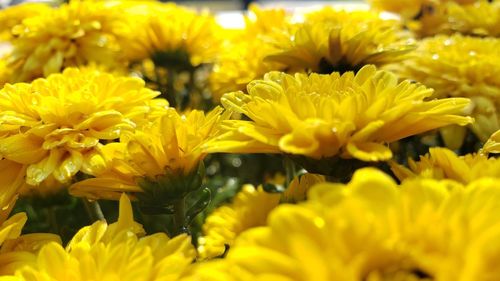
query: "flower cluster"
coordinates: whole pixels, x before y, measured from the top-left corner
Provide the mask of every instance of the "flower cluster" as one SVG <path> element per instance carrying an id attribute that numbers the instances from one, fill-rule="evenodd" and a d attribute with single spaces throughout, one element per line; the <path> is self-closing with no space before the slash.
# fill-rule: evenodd
<path id="1" fill-rule="evenodd" d="M 356 281 L 441 280 L 500 280 L 497 263 L 500 252 L 500 159 L 494 155 L 500 153 L 500 0 L 369 0 L 363 7 L 350 9 L 335 5 L 309 9 L 263 8 L 253 4 L 241 15 L 242 27 L 229 26 L 224 15 L 161 1 L 111 0 L 72 0 L 52 5 L 39 3 L 20 4 L 0 10 L 0 281 L 97 280 L 349 280 Z"/>
<path id="2" fill-rule="evenodd" d="M 266 277 L 275 280 L 328 280 L 334 279 L 347 280 L 456 280 L 460 278 L 482 279 L 500 274 L 494 264 L 498 252 L 499 206 L 500 192 L 497 179 L 482 179 L 466 185 L 451 182 L 426 179 L 417 179 L 405 182 L 399 186 L 388 176 L 377 170 L 366 168 L 356 172 L 351 182 L 345 185 L 326 183 L 313 187 L 306 202 L 298 205 L 283 205 L 275 209 L 270 215 L 266 226 L 250 230 L 239 236 L 233 248 L 225 259 L 195 266 L 184 280 L 253 280 Z M 464 254 L 468 255 L 467 259 L 462 258 Z"/>

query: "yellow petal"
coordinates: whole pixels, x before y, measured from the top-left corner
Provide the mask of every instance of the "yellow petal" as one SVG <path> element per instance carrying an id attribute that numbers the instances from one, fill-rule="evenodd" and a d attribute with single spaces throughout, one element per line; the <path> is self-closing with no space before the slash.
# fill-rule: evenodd
<path id="1" fill-rule="evenodd" d="M 362 143 L 349 142 L 346 147 L 347 152 L 353 157 L 363 161 L 368 161 L 366 162 L 375 161 L 382 161 L 387 160 L 392 158 L 392 151 L 388 147 L 384 145 L 379 143 L 369 142 L 360 142 Z"/>

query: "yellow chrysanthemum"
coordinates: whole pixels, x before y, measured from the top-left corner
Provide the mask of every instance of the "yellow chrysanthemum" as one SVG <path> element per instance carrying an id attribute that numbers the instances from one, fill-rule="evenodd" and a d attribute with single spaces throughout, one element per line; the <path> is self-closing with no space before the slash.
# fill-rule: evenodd
<path id="1" fill-rule="evenodd" d="M 12 39 L 12 28 L 21 23 L 27 18 L 34 17 L 48 12 L 52 9 L 48 5 L 41 3 L 25 3 L 17 5 L 8 7 L 0 10 L 0 41 L 7 41 Z"/>
<path id="2" fill-rule="evenodd" d="M 490 153 L 496 154 L 500 153 L 500 130 L 498 130 L 490 136 L 490 138 L 484 143 L 483 147 L 480 151 L 481 154 L 486 154 L 486 155 Z"/>
<path id="3" fill-rule="evenodd" d="M 448 4 L 447 12 L 449 25 L 451 30 L 459 32 L 463 34 L 498 37 L 500 36 L 500 1 L 479 1 L 469 5 L 460 5 L 453 3 Z"/>
<path id="4" fill-rule="evenodd" d="M 236 238 L 243 232 L 249 229 L 265 225 L 268 216 L 271 211 L 278 206 L 280 201 L 289 202 L 298 202 L 306 200 L 306 194 L 310 187 L 317 183 L 326 181 L 323 176 L 312 174 L 305 174 L 292 180 L 284 193 L 266 193 L 260 185 L 257 189 L 251 185 L 244 185 L 241 191 L 236 194 L 232 203 L 218 208 L 208 216 L 203 226 L 203 235 L 198 240 L 198 251 L 200 259 L 213 258 L 223 255 L 228 247 L 232 246 Z"/>
<path id="5" fill-rule="evenodd" d="M 220 26 L 216 22 L 214 17 L 207 12 L 199 13 L 184 7 L 178 6 L 173 3 L 163 4 L 154 3 L 145 4 L 142 10 L 139 5 L 133 5 L 129 7 L 131 16 L 137 20 L 138 29 L 131 36 L 125 44 L 129 44 L 126 49 L 128 58 L 132 60 L 140 60 L 150 58 L 156 59 L 155 62 L 163 62 L 174 68 L 179 66 L 188 67 L 195 67 L 203 63 L 208 63 L 212 62 L 219 51 L 221 40 L 220 35 L 222 31 Z"/>
<path id="6" fill-rule="evenodd" d="M 358 70 L 363 66 L 367 64 L 383 65 L 387 63 L 402 60 L 408 52 L 414 49 L 414 44 L 408 33 L 402 30 L 399 22 L 395 20 L 382 20 L 378 13 L 363 11 L 343 11 L 327 7 L 319 11 L 306 15 L 306 20 L 292 33 L 280 38 L 274 42 L 277 52 L 268 56 L 265 60 L 281 63 L 287 67 L 287 71 L 310 71 L 328 74 L 334 71 L 343 72 L 353 70 Z"/>
<path id="7" fill-rule="evenodd" d="M 309 194 L 310 198 L 307 203 L 299 205 L 282 205 L 271 213 L 266 227 L 256 228 L 241 234 L 226 259 L 215 263 L 207 263 L 191 271 L 185 280 L 218 280 L 218 276 L 225 276 L 229 280 L 436 280 L 497 280 L 500 276 L 496 263 L 500 249 L 498 241 L 500 234 L 500 205 L 496 203 L 500 198 L 499 180 L 493 179 L 483 179 L 466 186 L 451 182 L 423 179 L 408 181 L 399 186 L 387 175 L 372 169 L 358 170 L 349 185 L 331 184 L 316 185 Z"/>
<path id="8" fill-rule="evenodd" d="M 99 221 L 80 230 L 64 249 L 59 243 L 50 243 L 42 247 L 34 262 L 16 271 L 17 280 L 134 280 L 175 280 L 195 258 L 196 253 L 187 235 L 180 235 L 171 239 L 162 233 L 145 236 L 141 225 L 134 221 L 130 202 L 124 194 L 120 200 L 120 212 L 118 221 L 110 225 L 103 221 Z"/>
<path id="9" fill-rule="evenodd" d="M 116 5 L 106 4 L 106 1 L 80 1 L 76 0 L 40 15 L 26 19 L 19 25 L 15 26 L 13 33 L 16 37 L 12 41 L 13 49 L 6 59 L 10 68 L 14 69 L 10 82 L 29 82 L 36 78 L 60 72 L 65 68 L 71 66 L 82 66 L 92 62 L 105 65 L 111 68 L 121 68 L 124 62 L 120 39 L 116 34 L 122 34 L 126 26 L 126 17 L 121 9 Z"/>
<path id="10" fill-rule="evenodd" d="M 192 190 L 183 190 L 195 182 L 194 178 L 201 160 L 205 157 L 206 153 L 202 149 L 202 145 L 218 134 L 220 122 L 228 117 L 227 113 L 222 113 L 222 108 L 218 107 L 206 115 L 201 111 L 194 110 L 184 115 L 177 113 L 175 109 L 169 108 L 164 116 L 138 129 L 134 132 L 123 136 L 120 143 L 109 144 L 100 150 L 108 165 L 108 169 L 102 173 L 95 174 L 96 178 L 88 179 L 74 184 L 70 190 L 73 195 L 84 196 L 94 199 L 102 198 L 117 199 L 121 192 L 142 193 L 144 188 L 148 187 L 148 192 L 153 192 L 155 198 L 149 198 L 161 202 L 160 189 L 165 187 L 171 191 L 186 194 Z M 177 184 L 170 182 L 173 178 L 178 178 Z"/>
<path id="11" fill-rule="evenodd" d="M 199 257 L 202 259 L 217 257 L 223 255 L 227 247 L 231 246 L 237 236 L 242 232 L 250 228 L 265 225 L 268 213 L 279 204 L 280 198 L 280 194 L 275 193 L 273 194 L 265 192 L 261 187 L 256 188 L 251 185 L 244 185 L 241 191 L 237 193 L 231 204 L 220 207 L 208 216 L 203 226 L 203 236 L 198 239 L 198 247 Z"/>
<path id="12" fill-rule="evenodd" d="M 342 75 L 335 73 L 328 75 L 310 74 L 312 75 L 298 74 L 294 76 L 276 72 L 268 73 L 263 80 L 256 80 L 248 85 L 248 94 L 236 92 L 225 95 L 222 102 L 227 109 L 246 115 L 251 120 L 227 120 L 224 127 L 226 132 L 206 145 L 208 151 L 213 152 L 257 153 L 282 153 L 302 155 L 315 159 L 335 157 L 339 156 L 344 159 L 354 158 L 364 161 L 380 161 L 392 158 L 392 152 L 385 144 L 413 135 L 450 124 L 464 125 L 471 122 L 471 118 L 454 115 L 458 113 L 468 104 L 468 100 L 461 98 L 423 101 L 432 94 L 432 90 L 420 85 L 405 81 L 400 83 L 394 74 L 384 71 L 379 71 L 373 66 L 365 66 L 356 74 L 349 72 Z"/>
<path id="13" fill-rule="evenodd" d="M 115 140 L 125 131 L 133 131 L 138 123 L 147 123 L 147 117 L 156 117 L 156 111 L 164 111 L 168 104 L 163 100 L 153 100 L 159 93 L 144 88 L 144 82 L 137 78 L 118 77 L 90 69 L 81 70 L 70 68 L 59 74 L 54 74 L 45 79 L 38 79 L 30 84 L 20 83 L 12 85 L 8 84 L 0 92 L 0 157 L 16 163 L 26 165 L 26 183 L 30 185 L 38 185 L 51 176 L 61 183 L 68 183 L 77 172 L 81 171 L 87 174 L 93 174 L 103 167 L 96 160 L 95 155 L 104 142 Z"/>
<path id="14" fill-rule="evenodd" d="M 0 275 L 14 274 L 15 270 L 22 267 L 27 264 L 33 262 L 33 254 L 37 252 L 42 246 L 50 242 L 61 243 L 58 235 L 46 233 L 37 233 L 21 235 L 22 229 L 27 220 L 27 217 L 25 213 L 18 213 L 7 219 L 16 201 L 16 197 L 14 197 L 8 202 L 1 202 L 0 211 Z M 2 191 L 2 198 L 3 194 L 6 191 Z"/>
<path id="15" fill-rule="evenodd" d="M 488 35 L 492 35 L 498 32 L 498 7 L 490 1 L 480 0 L 460 0 L 456 1 L 450 0 L 443 1 L 433 0 L 406 0 L 402 1 L 394 0 L 368 0 L 375 9 L 388 11 L 399 14 L 406 26 L 417 34 L 422 37 L 432 36 L 438 34 L 449 34 L 457 31 L 465 34 Z"/>
<path id="16" fill-rule="evenodd" d="M 420 156 L 419 162 L 409 159 L 409 168 L 399 165 L 395 163 L 391 163 L 392 172 L 401 180 L 408 178 L 417 176 L 438 179 L 451 179 L 465 184 L 477 179 L 491 177 L 500 178 L 500 159 L 494 158 L 489 158 L 485 155 L 477 154 L 468 154 L 464 156 L 458 156 L 452 151 L 446 148 L 431 148 L 428 155 Z"/>
<path id="17" fill-rule="evenodd" d="M 500 105 L 500 60 L 500 39 L 492 38 L 481 38 L 467 37 L 456 34 L 452 36 L 437 36 L 433 38 L 423 40 L 411 60 L 404 61 L 403 75 L 408 78 L 414 79 L 435 90 L 435 97 L 465 97 L 470 98 L 472 102 L 471 115 L 475 118 L 475 122 L 470 126 L 481 141 L 485 141 L 494 132 L 500 128 L 500 117 L 496 110 Z"/>
<path id="18" fill-rule="evenodd" d="M 238 90 L 244 90 L 247 84 L 255 79 L 263 77 L 264 74 L 272 70 L 281 70 L 286 67 L 279 63 L 275 63 L 264 61 L 265 57 L 277 51 L 275 47 L 269 42 L 269 38 L 291 28 L 290 23 L 290 15 L 286 13 L 284 9 L 261 9 L 255 5 L 250 6 L 250 13 L 245 18 L 245 28 L 242 32 L 237 32 L 234 37 L 223 45 L 221 50 L 210 74 L 209 80 L 214 100 L 219 101 L 220 97 L 225 93 Z"/>

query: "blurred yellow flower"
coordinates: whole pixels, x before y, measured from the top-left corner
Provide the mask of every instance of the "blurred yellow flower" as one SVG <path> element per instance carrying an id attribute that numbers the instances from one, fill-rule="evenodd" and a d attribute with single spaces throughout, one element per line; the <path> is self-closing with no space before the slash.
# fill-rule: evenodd
<path id="1" fill-rule="evenodd" d="M 61 183 L 69 183 L 74 175 L 80 171 L 92 175 L 102 168 L 94 156 L 102 145 L 101 143 L 116 140 L 126 131 L 133 131 L 138 124 L 145 123 L 157 115 L 156 111 L 166 111 L 167 103 L 163 100 L 153 100 L 159 93 L 144 88 L 144 82 L 137 78 L 118 77 L 89 68 L 83 70 L 68 68 L 61 74 L 54 74 L 45 79 L 37 79 L 30 84 L 20 83 L 12 85 L 8 84 L 0 92 L 0 156 L 12 162 L 26 165 L 26 183 L 30 185 L 39 185 L 51 176 Z"/>
<path id="2" fill-rule="evenodd" d="M 187 235 L 180 235 L 170 239 L 163 233 L 145 236 L 141 225 L 134 221 L 130 202 L 124 194 L 120 200 L 120 214 L 117 222 L 110 225 L 103 221 L 98 221 L 91 225 L 83 228 L 77 233 L 64 249 L 59 243 L 50 243 L 42 247 L 34 263 L 17 270 L 16 275 L 20 280 L 130 280 L 175 280 L 195 258 L 196 253 Z"/>
<path id="3" fill-rule="evenodd" d="M 283 193 L 269 193 L 263 190 L 262 185 L 257 188 L 251 185 L 244 185 L 241 191 L 236 194 L 231 204 L 225 205 L 218 208 L 207 217 L 203 226 L 203 236 L 199 237 L 198 242 L 198 253 L 200 259 L 214 258 L 223 255 L 228 248 L 231 247 L 237 237 L 243 232 L 249 229 L 266 225 L 268 214 L 281 202 L 300 202 L 306 200 L 306 193 L 314 184 L 326 181 L 323 176 L 308 173 L 294 178 Z"/>
<path id="4" fill-rule="evenodd" d="M 481 0 L 469 5 L 459 5 L 455 3 L 449 3 L 447 9 L 448 19 L 451 30 L 459 32 L 462 34 L 467 34 L 479 36 L 483 36 L 500 37 L 500 1 L 497 0 L 493 1 L 489 1 Z"/>
<path id="5" fill-rule="evenodd" d="M 342 72 L 349 71 L 356 71 L 366 64 L 374 64 L 379 66 L 404 59 L 406 54 L 414 49 L 414 42 L 408 32 L 403 31 L 400 22 L 396 20 L 383 20 L 378 13 L 363 11 L 352 11 L 336 10 L 330 7 L 326 7 L 319 11 L 308 14 L 304 23 L 299 25 L 296 30 L 286 36 L 278 37 L 273 43 L 278 51 L 266 57 L 267 61 L 277 62 L 286 66 L 288 72 L 301 71 L 309 71 L 328 74 L 334 71 Z"/>
<path id="6" fill-rule="evenodd" d="M 106 4 L 106 1 L 80 1 L 76 0 L 37 16 L 27 18 L 13 28 L 14 39 L 12 41 L 13 49 L 6 59 L 9 67 L 13 69 L 13 75 L 10 82 L 29 82 L 35 78 L 48 76 L 49 74 L 61 72 L 65 68 L 71 66 L 82 66 L 92 62 L 105 65 L 110 68 L 122 68 L 124 63 L 122 49 L 117 34 L 124 33 L 123 29 L 127 29 L 126 23 L 127 17 L 117 5 Z"/>
<path id="7" fill-rule="evenodd" d="M 192 269 L 186 280 L 220 280 L 216 276 L 226 276 L 228 280 L 480 280 L 497 279 L 500 275 L 496 262 L 500 248 L 498 241 L 500 233 L 500 205 L 496 203 L 500 198 L 499 179 L 483 179 L 465 186 L 447 181 L 424 179 L 406 181 L 400 187 L 388 176 L 374 169 L 358 170 L 349 184 L 320 184 L 312 188 L 307 202 L 299 205 L 281 205 L 271 213 L 266 227 L 254 228 L 240 235 L 226 259 L 213 263 L 207 263 Z"/>
<path id="8" fill-rule="evenodd" d="M 127 34 L 131 37 L 123 44 L 127 44 L 126 50 L 128 59 L 133 60 L 140 60 L 151 58 L 157 63 L 162 62 L 173 68 L 180 67 L 195 67 L 203 63 L 208 63 L 213 62 L 220 49 L 222 28 L 217 23 L 212 15 L 205 11 L 200 13 L 184 7 L 178 6 L 173 3 L 163 4 L 153 2 L 149 3 L 145 3 L 142 10 L 140 4 L 131 5 L 127 11 L 138 26 L 136 32 Z"/>
<path id="9" fill-rule="evenodd" d="M 7 41 L 12 39 L 12 28 L 19 24 L 21 24 L 25 19 L 37 16 L 48 12 L 52 9 L 47 4 L 41 3 L 23 3 L 18 5 L 10 6 L 0 10 L 0 41 Z"/>
<path id="10" fill-rule="evenodd" d="M 312 74 L 308 76 L 304 74 L 289 75 L 277 72 L 267 73 L 263 80 L 255 80 L 248 85 L 248 94 L 237 92 L 226 94 L 222 99 L 223 105 L 229 110 L 246 115 L 250 120 L 229 120 L 224 123 L 224 133 L 205 145 L 207 152 L 256 153 L 282 153 L 302 155 L 315 159 L 338 157 L 345 159 L 355 158 L 364 161 L 381 161 L 391 159 L 392 153 L 386 144 L 406 137 L 451 124 L 465 125 L 471 122 L 471 118 L 456 115 L 468 104 L 468 100 L 463 98 L 424 101 L 433 93 L 431 89 L 406 81 L 400 83 L 394 74 L 384 71 L 379 71 L 373 66 L 365 66 L 355 75 L 352 71 L 341 75 L 335 72 L 330 75 Z"/>
<path id="11" fill-rule="evenodd" d="M 283 70 L 286 66 L 279 63 L 275 63 L 264 61 L 264 58 L 278 50 L 270 43 L 270 39 L 274 36 L 280 36 L 281 33 L 291 28 L 290 17 L 292 16 L 283 9 L 263 9 L 256 5 L 250 5 L 249 12 L 245 17 L 245 30 L 237 31 L 223 44 L 217 59 L 209 76 L 210 86 L 213 93 L 214 100 L 219 101 L 220 97 L 225 93 L 238 90 L 244 90 L 247 84 L 255 79 L 263 77 L 264 74 L 272 70 Z"/>
<path id="12" fill-rule="evenodd" d="M 500 153 L 500 130 L 498 130 L 490 136 L 490 138 L 484 143 L 483 147 L 480 151 L 479 153 L 488 155 L 490 153 L 496 153 L 494 154 Z"/>
<path id="13" fill-rule="evenodd" d="M 194 110 L 182 115 L 172 108 L 167 109 L 165 115 L 131 133 L 127 133 L 121 138 L 120 143 L 114 143 L 104 146 L 100 151 L 108 167 L 104 172 L 93 174 L 97 177 L 88 179 L 71 185 L 70 192 L 75 196 L 85 196 L 92 199 L 117 199 L 122 192 L 140 193 L 145 191 L 152 192 L 155 198 L 148 198 L 162 203 L 162 189 L 172 197 L 172 192 L 185 195 L 190 192 L 189 188 L 193 187 L 197 183 L 201 184 L 201 180 L 196 174 L 199 166 L 206 154 L 202 149 L 203 144 L 218 135 L 221 121 L 228 118 L 228 114 L 223 112 L 222 108 L 218 107 L 206 114 L 201 111 Z M 175 177 L 179 182 L 169 182 Z"/>
<path id="14" fill-rule="evenodd" d="M 0 275 L 14 274 L 14 271 L 34 261 L 33 254 L 37 252 L 43 245 L 50 242 L 61 243 L 58 235 L 46 233 L 36 233 L 21 235 L 22 229 L 27 220 L 27 217 L 25 213 L 18 213 L 8 218 L 15 203 L 17 197 L 13 197 L 9 202 L 2 202 L 0 209 Z"/>
<path id="15" fill-rule="evenodd" d="M 261 186 L 257 188 L 251 185 L 244 185 L 234 198 L 232 203 L 218 208 L 207 217 L 203 226 L 203 235 L 198 240 L 198 251 L 200 259 L 212 258 L 223 255 L 226 251 L 226 247 L 230 247 L 238 235 L 245 230 L 255 227 L 265 225 L 269 212 L 275 208 L 279 203 L 281 194 L 275 193 L 268 193 L 263 190 Z"/>
<path id="16" fill-rule="evenodd" d="M 421 37 L 433 36 L 437 34 L 450 34 L 454 32 L 482 36 L 496 36 L 500 33 L 499 1 L 473 0 L 447 0 L 443 1 L 435 0 L 369 0 L 372 7 L 378 10 L 383 10 L 399 14 L 407 27 Z"/>
<path id="17" fill-rule="evenodd" d="M 471 129 L 481 141 L 486 141 L 491 134 L 500 128 L 500 117 L 496 110 L 500 105 L 500 59 L 500 39 L 494 38 L 484 38 L 468 37 L 456 34 L 452 36 L 439 36 L 423 40 L 412 58 L 403 63 L 402 75 L 407 78 L 414 79 L 435 90 L 434 97 L 466 97 L 471 99 L 470 115 L 475 118 L 475 122 L 471 125 Z"/>
<path id="18" fill-rule="evenodd" d="M 415 161 L 411 159 L 407 160 L 409 168 L 397 164 L 392 161 L 391 168 L 395 175 L 401 180 L 417 176 L 422 177 L 438 179 L 451 179 L 466 184 L 471 182 L 477 179 L 490 177 L 495 178 L 500 178 L 500 159 L 494 158 L 488 158 L 488 156 L 479 154 L 468 154 L 464 156 L 458 156 L 453 151 L 446 148 L 430 148 L 429 153 L 420 157 L 419 161 Z"/>

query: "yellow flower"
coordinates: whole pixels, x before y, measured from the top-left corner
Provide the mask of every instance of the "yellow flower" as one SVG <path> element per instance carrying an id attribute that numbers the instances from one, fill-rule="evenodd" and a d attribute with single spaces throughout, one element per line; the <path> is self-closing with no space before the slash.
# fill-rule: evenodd
<path id="1" fill-rule="evenodd" d="M 94 174 L 102 167 L 95 156 L 102 145 L 100 142 L 107 142 L 119 138 L 123 132 L 134 130 L 138 123 L 146 123 L 148 118 L 154 119 L 159 114 L 154 111 L 166 111 L 167 103 L 163 100 L 153 100 L 159 93 L 144 88 L 144 82 L 137 78 L 118 77 L 90 69 L 81 70 L 70 68 L 59 74 L 54 74 L 45 79 L 38 79 L 30 84 L 21 83 L 5 86 L 0 92 L 0 156 L 13 162 L 26 165 L 26 183 L 30 185 L 39 185 L 52 175 L 60 183 L 68 183 L 77 172 L 81 171 L 87 174 Z"/>
<path id="2" fill-rule="evenodd" d="M 459 5 L 455 3 L 448 4 L 447 12 L 449 20 L 450 29 L 465 34 L 483 36 L 500 37 L 500 1 L 496 1 L 478 1 L 475 3 L 468 5 Z"/>
<path id="3" fill-rule="evenodd" d="M 13 274 L 17 269 L 34 261 L 33 254 L 37 252 L 43 245 L 50 242 L 61 243 L 58 235 L 46 233 L 36 233 L 21 235 L 22 229 L 27 220 L 27 217 L 25 213 L 18 213 L 7 219 L 16 201 L 16 197 L 14 197 L 8 202 L 2 202 L 0 209 L 0 275 Z"/>
<path id="4" fill-rule="evenodd" d="M 230 248 L 237 237 L 243 232 L 249 229 L 265 225 L 267 220 L 268 215 L 273 209 L 277 207 L 280 201 L 289 202 L 298 202 L 306 200 L 306 194 L 311 186 L 317 183 L 326 181 L 323 176 L 307 173 L 293 179 L 283 194 L 275 193 L 268 193 L 260 186 L 257 188 L 251 185 L 244 185 L 234 198 L 231 204 L 225 205 L 218 208 L 207 217 L 203 226 L 203 236 L 199 237 L 198 242 L 198 251 L 200 259 L 214 258 L 223 255 L 229 246 Z"/>
<path id="5" fill-rule="evenodd" d="M 287 71 L 309 71 L 328 74 L 334 71 L 344 72 L 352 70 L 356 71 L 366 64 L 374 64 L 379 66 L 404 59 L 406 54 L 414 49 L 414 44 L 408 33 L 403 32 L 398 21 L 381 19 L 376 12 L 356 11 L 349 12 L 328 7 L 316 12 L 309 14 L 304 22 L 292 33 L 273 42 L 278 51 L 266 57 L 266 60 L 281 63 L 287 67 Z"/>
<path id="6" fill-rule="evenodd" d="M 109 199 L 117 199 L 122 192 L 140 193 L 144 191 L 154 192 L 156 198 L 149 199 L 161 201 L 165 198 L 160 197 L 161 188 L 166 188 L 173 192 L 178 192 L 185 195 L 200 180 L 196 174 L 200 163 L 206 155 L 201 146 L 219 133 L 219 123 L 228 117 L 226 113 L 222 113 L 222 108 L 218 107 L 206 115 L 201 111 L 194 110 L 184 115 L 180 115 L 173 108 L 169 108 L 164 116 L 138 129 L 133 133 L 124 135 L 118 143 L 108 144 L 100 150 L 109 168 L 102 173 L 97 173 L 95 178 L 88 179 L 72 185 L 70 192 L 77 196 L 84 196 L 94 199 L 102 198 Z M 173 177 L 180 181 L 175 184 L 171 182 L 165 186 L 165 181 L 173 180 Z"/>
<path id="7" fill-rule="evenodd" d="M 16 275 L 20 280 L 138 280 L 175 280 L 193 260 L 196 254 L 188 236 L 184 234 L 170 239 L 165 234 L 161 233 L 145 236 L 140 224 L 136 223 L 133 218 L 131 205 L 127 197 L 123 195 L 120 200 L 120 211 L 118 222 L 110 225 L 103 221 L 99 221 L 80 230 L 65 248 L 56 243 L 50 243 L 42 247 L 36 258 L 35 262 L 17 270 Z"/>
<path id="8" fill-rule="evenodd" d="M 28 18 L 14 28 L 13 33 L 16 38 L 12 40 L 13 50 L 7 58 L 8 66 L 13 69 L 13 76 L 10 82 L 29 82 L 36 78 L 60 72 L 65 68 L 71 66 L 82 66 L 92 62 L 105 65 L 111 68 L 122 68 L 124 61 L 121 46 L 117 34 L 126 28 L 125 21 L 127 17 L 119 7 L 107 4 L 103 1 L 80 1 L 76 0 L 40 15 Z"/>
<path id="9" fill-rule="evenodd" d="M 221 96 L 225 93 L 238 90 L 244 90 L 247 84 L 253 80 L 263 77 L 264 74 L 272 70 L 283 70 L 287 66 L 277 63 L 264 61 L 265 57 L 277 51 L 275 47 L 270 43 L 269 37 L 277 36 L 282 32 L 291 28 L 289 21 L 290 15 L 282 9 L 262 9 L 255 5 L 250 5 L 250 14 L 245 17 L 245 30 L 238 32 L 224 44 L 209 76 L 210 85 L 214 100 L 219 101 Z"/>
<path id="10" fill-rule="evenodd" d="M 500 128 L 500 120 L 496 108 L 500 106 L 500 61 L 500 39 L 492 38 L 478 38 L 462 36 L 457 34 L 452 36 L 437 36 L 433 38 L 423 40 L 412 58 L 404 62 L 402 73 L 404 77 L 414 79 L 435 90 L 435 97 L 466 97 L 472 99 L 471 114 L 475 119 L 475 123 L 471 124 L 471 129 L 481 141 L 486 141 L 491 134 Z"/>
<path id="11" fill-rule="evenodd" d="M 52 9 L 48 5 L 41 3 L 24 3 L 5 8 L 5 9 L 0 10 L 0 41 L 6 41 L 11 40 L 13 36 L 11 32 L 12 28 L 21 23 L 27 18 L 34 17 L 48 12 Z"/>
<path id="12" fill-rule="evenodd" d="M 207 263 L 192 270 L 185 280 L 218 280 L 213 276 L 228 276 L 227 280 L 446 280 L 496 280 L 500 275 L 496 262 L 500 248 L 498 241 L 500 234 L 500 205 L 495 203 L 500 199 L 499 179 L 483 179 L 465 186 L 453 182 L 424 179 L 408 181 L 399 186 L 387 175 L 372 169 L 358 170 L 349 184 L 320 184 L 312 188 L 308 202 L 298 205 L 282 205 L 271 213 L 266 227 L 254 228 L 240 235 L 225 260 L 214 263 Z"/>
<path id="13" fill-rule="evenodd" d="M 289 75 L 277 72 L 268 73 L 264 79 L 251 82 L 248 87 L 248 94 L 237 92 L 226 94 L 221 101 L 227 109 L 246 115 L 250 120 L 229 120 L 224 123 L 225 133 L 205 145 L 208 152 L 257 153 L 283 153 L 306 156 L 315 159 L 338 157 L 345 159 L 355 158 L 364 161 L 378 161 L 387 160 L 392 157 L 392 151 L 384 144 L 450 124 L 464 125 L 471 122 L 471 118 L 454 115 L 458 113 L 468 104 L 468 100 L 461 98 L 423 101 L 432 94 L 432 90 L 408 81 L 398 83 L 396 76 L 389 72 L 376 70 L 375 66 L 365 66 L 355 75 L 352 71 L 341 75 L 335 72 L 330 75 L 306 74 Z"/>
<path id="14" fill-rule="evenodd" d="M 310 188 L 316 184 L 326 181 L 324 176 L 310 173 L 307 173 L 302 175 L 295 177 L 290 183 L 282 195 L 281 201 L 288 203 L 295 203 L 305 201 L 307 198 L 307 194 Z"/>
<path id="15" fill-rule="evenodd" d="M 401 165 L 395 163 L 391 163 L 392 172 L 402 181 L 406 178 L 419 176 L 437 179 L 451 179 L 465 184 L 481 178 L 487 178 L 489 177 L 500 178 L 500 159 L 494 158 L 489 158 L 485 155 L 477 154 L 468 154 L 464 156 L 458 156 L 452 151 L 446 148 L 431 148 L 428 155 L 420 156 L 419 161 L 415 161 L 410 158 L 408 163 L 409 169 Z"/>
<path id="16" fill-rule="evenodd" d="M 193 10 L 170 3 L 166 4 L 152 3 L 144 4 L 144 10 L 141 10 L 140 5 L 131 5 L 129 13 L 133 19 L 137 20 L 137 32 L 130 33 L 129 41 L 123 43 L 130 45 L 126 47 L 126 51 L 131 53 L 127 55 L 131 60 L 140 60 L 150 58 L 157 58 L 157 61 L 164 62 L 173 67 L 195 67 L 203 63 L 212 63 L 219 50 L 221 42 L 220 34 L 222 31 L 220 26 L 216 22 L 214 17 L 207 12 L 199 13 Z"/>
<path id="17" fill-rule="evenodd" d="M 264 191 L 260 185 L 257 189 L 251 185 L 244 185 L 241 191 L 237 193 L 231 204 L 220 207 L 208 216 L 203 226 L 203 236 L 198 239 L 198 250 L 200 259 L 212 258 L 223 255 L 226 251 L 226 247 L 230 247 L 238 235 L 245 230 L 255 227 L 265 225 L 268 213 L 279 204 L 280 198 L 280 194 L 276 193 L 272 194 Z"/>
<path id="18" fill-rule="evenodd" d="M 500 130 L 498 130 L 490 136 L 490 137 L 483 146 L 483 147 L 480 151 L 481 154 L 486 154 L 486 155 L 490 153 L 500 153 Z"/>
<path id="19" fill-rule="evenodd" d="M 399 14 L 407 27 L 421 37 L 432 36 L 438 34 L 449 34 L 457 31 L 466 34 L 473 34 L 482 36 L 498 34 L 499 30 L 498 19 L 498 5 L 490 1 L 478 0 L 447 0 L 443 1 L 433 0 L 369 0 L 373 8 L 379 10 L 383 10 Z"/>

